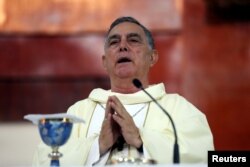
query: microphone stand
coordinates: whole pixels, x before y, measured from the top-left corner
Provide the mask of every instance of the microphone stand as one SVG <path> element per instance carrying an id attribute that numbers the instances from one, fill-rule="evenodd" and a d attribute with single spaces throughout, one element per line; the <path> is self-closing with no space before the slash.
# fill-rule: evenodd
<path id="1" fill-rule="evenodd" d="M 173 163 L 175 164 L 179 164 L 180 159 L 179 158 L 179 147 L 178 143 L 177 132 L 175 127 L 174 122 L 172 118 L 169 114 L 155 99 L 155 98 L 150 95 L 143 87 L 141 83 L 138 79 L 134 79 L 133 82 L 133 83 L 136 87 L 140 89 L 150 97 L 153 101 L 168 117 L 170 121 L 173 128 L 175 140 L 174 142 L 173 159 Z"/>

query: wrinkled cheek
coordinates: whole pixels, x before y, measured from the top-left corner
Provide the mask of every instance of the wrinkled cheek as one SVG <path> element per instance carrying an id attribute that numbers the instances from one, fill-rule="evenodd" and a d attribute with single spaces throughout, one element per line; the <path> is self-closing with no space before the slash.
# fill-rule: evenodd
<path id="1" fill-rule="evenodd" d="M 112 75 L 112 70 L 114 73 L 114 71 L 111 67 L 106 64 L 106 66 L 104 68 L 106 72 L 108 75 Z"/>

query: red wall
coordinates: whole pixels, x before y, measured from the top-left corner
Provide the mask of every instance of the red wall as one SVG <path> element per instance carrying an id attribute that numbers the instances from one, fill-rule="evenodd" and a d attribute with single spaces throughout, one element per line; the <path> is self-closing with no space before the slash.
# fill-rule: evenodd
<path id="1" fill-rule="evenodd" d="M 67 108 L 75 102 L 88 96 L 89 92 L 94 88 L 98 87 L 109 88 L 109 81 L 101 65 L 101 55 L 103 47 L 102 46 L 103 37 L 99 35 L 91 36 L 87 35 L 81 36 L 2 36 L 0 40 L 0 48 L 1 52 L 0 61 L 0 121 L 16 121 L 23 120 L 23 115 L 30 113 L 53 113 L 66 112 Z M 92 45 L 97 45 L 93 48 L 88 47 Z"/>
<path id="2" fill-rule="evenodd" d="M 249 111 L 250 105 L 250 40 L 250 22 L 227 22 L 222 20 L 216 24 L 211 23 L 206 18 L 206 12 L 208 12 L 205 7 L 203 1 L 192 0 L 185 3 L 184 26 L 184 30 L 183 34 L 184 40 L 185 71 L 183 75 L 183 92 L 185 96 L 195 104 L 206 114 L 213 132 L 215 140 L 215 145 L 217 149 L 226 150 L 250 150 L 249 140 L 250 136 L 250 115 Z"/>

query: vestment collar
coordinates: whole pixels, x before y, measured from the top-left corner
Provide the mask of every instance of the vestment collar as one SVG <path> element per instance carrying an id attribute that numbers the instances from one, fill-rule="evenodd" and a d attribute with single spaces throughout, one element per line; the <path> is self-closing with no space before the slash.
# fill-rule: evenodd
<path id="1" fill-rule="evenodd" d="M 143 91 L 139 91 L 135 93 L 128 94 L 124 94 L 113 92 L 109 91 L 111 90 L 105 90 L 100 88 L 96 88 L 98 89 L 95 89 L 90 93 L 89 98 L 94 101 L 96 101 L 102 103 L 106 103 L 108 97 L 114 95 L 118 97 L 120 101 L 124 104 L 131 104 L 144 103 L 152 101 Z M 163 83 L 158 83 L 160 84 L 151 85 L 147 88 L 145 90 L 151 94 L 155 99 L 159 99 L 160 98 L 165 94 L 166 94 L 165 89 L 165 87 Z"/>

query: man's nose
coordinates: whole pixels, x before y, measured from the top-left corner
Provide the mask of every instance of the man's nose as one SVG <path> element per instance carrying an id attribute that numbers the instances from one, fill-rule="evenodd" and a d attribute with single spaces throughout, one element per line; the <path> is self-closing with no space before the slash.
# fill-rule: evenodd
<path id="1" fill-rule="evenodd" d="M 128 51 L 128 49 L 127 42 L 123 40 L 120 42 L 120 46 L 119 51 Z"/>

